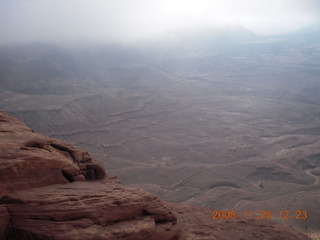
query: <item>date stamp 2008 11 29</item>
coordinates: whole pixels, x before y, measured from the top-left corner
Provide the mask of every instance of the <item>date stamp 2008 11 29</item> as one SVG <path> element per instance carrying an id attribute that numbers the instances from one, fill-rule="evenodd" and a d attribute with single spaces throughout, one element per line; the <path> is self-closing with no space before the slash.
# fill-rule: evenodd
<path id="1" fill-rule="evenodd" d="M 285 219 L 293 219 L 304 220 L 308 218 L 308 212 L 306 211 L 286 211 L 288 210 L 283 211 L 273 212 L 269 210 L 262 210 L 258 212 L 248 211 L 241 211 L 243 212 L 235 211 L 231 211 L 213 210 L 212 213 L 212 219 L 262 219 L 260 220 L 276 218 Z"/>

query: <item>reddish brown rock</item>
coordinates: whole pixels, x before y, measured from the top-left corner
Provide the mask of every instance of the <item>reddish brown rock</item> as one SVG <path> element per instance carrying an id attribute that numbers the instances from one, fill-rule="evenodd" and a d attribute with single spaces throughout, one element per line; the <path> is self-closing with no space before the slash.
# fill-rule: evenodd
<path id="1" fill-rule="evenodd" d="M 46 137 L 33 131 L 15 118 L 11 117 L 0 111 L 0 198 L 0 239 L 100 239 L 177 239 L 180 234 L 180 228 L 177 224 L 177 219 L 170 209 L 156 197 L 140 189 L 128 188 L 109 178 L 105 178 L 102 182 L 84 181 L 102 179 L 106 176 L 103 166 L 92 159 L 88 153 L 62 141 Z"/>
<path id="2" fill-rule="evenodd" d="M 11 217 L 11 226 L 8 235 L 8 239 L 66 239 L 70 240 L 75 239 L 79 240 L 100 239 L 177 239 L 180 234 L 180 229 L 177 223 L 177 219 L 168 206 L 166 206 L 156 197 L 140 189 L 126 187 L 120 184 L 109 182 L 105 183 L 99 182 L 77 182 L 64 185 L 56 185 L 22 191 L 11 193 L 2 198 L 2 203 L 6 205 Z"/>
<path id="3" fill-rule="evenodd" d="M 102 165 L 92 160 L 88 153 L 80 150 L 70 144 L 38 134 L 26 126 L 16 118 L 7 115 L 0 110 L 0 196 L 6 193 L 14 190 L 25 189 L 44 186 L 54 184 L 66 183 L 76 181 L 83 181 L 86 179 L 101 179 L 106 175 Z"/>
<path id="4" fill-rule="evenodd" d="M 213 240 L 238 240 L 242 239 L 251 240 L 279 240 L 283 239 L 308 240 L 309 238 L 289 228 L 266 221 L 241 220 L 217 221 L 211 219 L 212 215 L 209 210 L 184 205 L 164 203 L 154 196 L 141 189 L 126 187 L 109 178 L 105 178 L 105 172 L 103 166 L 92 159 L 89 154 L 67 143 L 37 134 L 18 120 L 0 111 L 0 240 L 29 240 L 33 239 L 80 240 L 115 240 L 119 239 L 136 240 L 157 240 L 194 239 Z M 85 180 L 97 180 L 88 182 Z"/>
<path id="5" fill-rule="evenodd" d="M 288 240 L 310 240 L 312 239 L 289 227 L 275 223 L 270 220 L 245 219 L 225 220 L 218 220 L 212 219 L 212 213 L 209 209 L 205 209 L 186 205 L 169 203 L 171 206 L 178 219 L 178 223 L 182 226 L 183 235 L 181 239 L 214 240 Z"/>
<path id="6" fill-rule="evenodd" d="M 9 226 L 9 214 L 6 207 L 4 205 L 0 205 L 0 240 L 5 240 L 6 233 Z"/>

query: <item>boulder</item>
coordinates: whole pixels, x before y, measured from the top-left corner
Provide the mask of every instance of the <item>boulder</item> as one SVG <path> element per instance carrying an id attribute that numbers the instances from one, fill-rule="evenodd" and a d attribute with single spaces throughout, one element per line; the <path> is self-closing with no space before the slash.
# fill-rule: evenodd
<path id="1" fill-rule="evenodd" d="M 103 165 L 93 160 L 88 153 L 79 149 L 68 143 L 55 139 L 44 136 L 35 132 L 26 126 L 16 118 L 7 115 L 2 111 L 0 111 L 0 196 L 8 192 L 15 190 L 21 190 L 55 184 L 69 183 L 67 182 L 101 179 L 105 177 L 105 171 Z"/>

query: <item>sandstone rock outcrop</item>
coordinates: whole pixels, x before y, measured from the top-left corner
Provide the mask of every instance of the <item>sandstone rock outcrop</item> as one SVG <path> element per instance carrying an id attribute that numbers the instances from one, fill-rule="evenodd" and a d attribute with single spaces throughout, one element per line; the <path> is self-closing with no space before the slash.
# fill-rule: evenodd
<path id="1" fill-rule="evenodd" d="M 310 238 L 284 226 L 271 223 L 248 220 L 212 221 L 210 210 L 177 204 L 165 203 L 144 190 L 123 186 L 113 178 L 106 175 L 103 166 L 91 158 L 89 154 L 65 142 L 50 138 L 34 132 L 18 120 L 0 111 L 0 240 L 29 240 L 33 239 L 78 240 L 125 240 L 160 240 L 189 239 L 223 240 L 244 239 L 248 240 L 265 239 L 285 239 L 306 240 Z"/>
<path id="2" fill-rule="evenodd" d="M 83 239 L 175 239 L 179 237 L 181 231 L 175 216 L 169 208 L 156 197 L 140 189 L 126 187 L 120 184 L 113 178 L 106 175 L 103 165 L 93 160 L 87 152 L 78 149 L 70 144 L 38 134 L 17 119 L 9 116 L 0 110 L 0 235 L 0 239 L 59 239 L 64 240 Z"/>
<path id="3" fill-rule="evenodd" d="M 14 190 L 25 189 L 44 186 L 54 184 L 61 184 L 76 181 L 83 181 L 93 179 L 102 179 L 105 175 L 105 170 L 101 164 L 91 159 L 88 153 L 80 150 L 70 144 L 38 134 L 26 126 L 16 118 L 7 115 L 0 110 L 0 137 L 1 141 L 0 150 L 0 196 L 6 193 Z"/>
<path id="4" fill-rule="evenodd" d="M 61 185 L 55 185 L 11 193 L 2 198 L 2 203 L 6 205 L 11 217 L 11 227 L 8 235 L 8 239 L 62 239 L 60 240 L 71 239 L 85 240 L 92 239 L 173 239 L 179 235 L 180 230 L 175 217 L 170 208 L 165 206 L 158 198 L 140 189 L 134 188 L 129 188 L 119 184 L 110 182 L 76 182 L 71 184 Z"/>

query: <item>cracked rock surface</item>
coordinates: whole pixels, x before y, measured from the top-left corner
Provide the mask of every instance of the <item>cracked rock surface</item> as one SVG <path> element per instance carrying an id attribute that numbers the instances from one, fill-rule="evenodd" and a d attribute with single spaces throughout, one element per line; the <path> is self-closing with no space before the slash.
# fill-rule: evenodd
<path id="1" fill-rule="evenodd" d="M 176 218 L 172 211 L 162 203 L 159 199 L 143 190 L 135 188 L 129 188 L 117 183 L 107 182 L 76 182 L 64 185 L 55 185 L 11 193 L 2 198 L 2 203 L 6 205 L 11 218 L 11 228 L 7 239 L 45 239 L 53 235 L 55 239 L 125 239 L 173 239 L 179 235 L 180 229 L 177 223 Z"/>

